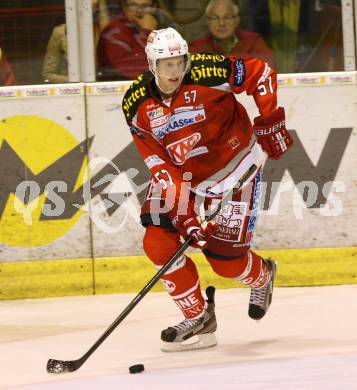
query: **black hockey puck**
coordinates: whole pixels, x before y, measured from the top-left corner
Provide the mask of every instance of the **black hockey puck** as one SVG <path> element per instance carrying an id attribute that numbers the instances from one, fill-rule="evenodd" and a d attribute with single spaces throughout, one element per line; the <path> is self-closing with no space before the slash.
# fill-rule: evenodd
<path id="1" fill-rule="evenodd" d="M 137 365 L 133 365 L 129 367 L 129 371 L 131 374 L 140 373 L 144 371 L 144 365 L 142 364 L 135 364 Z"/>

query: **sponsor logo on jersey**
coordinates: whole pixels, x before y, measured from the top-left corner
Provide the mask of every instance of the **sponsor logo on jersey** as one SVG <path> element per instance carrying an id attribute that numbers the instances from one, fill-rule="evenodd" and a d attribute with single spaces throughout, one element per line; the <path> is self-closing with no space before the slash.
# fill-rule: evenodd
<path id="1" fill-rule="evenodd" d="M 214 236 L 221 240 L 239 242 L 241 238 L 243 221 L 246 214 L 247 208 L 247 203 L 245 202 L 229 201 L 215 217 L 215 222 L 217 227 Z"/>
<path id="2" fill-rule="evenodd" d="M 236 59 L 234 63 L 234 85 L 239 86 L 240 86 L 244 83 L 246 76 L 246 70 L 244 61 L 241 59 Z"/>
<path id="3" fill-rule="evenodd" d="M 176 131 L 188 126 L 205 120 L 206 118 L 205 112 L 204 108 L 199 110 L 195 110 L 183 112 L 178 113 L 173 115 L 167 123 L 161 126 L 152 129 L 153 133 L 158 139 L 162 139 L 163 137 L 171 132 Z"/>
<path id="4" fill-rule="evenodd" d="M 163 107 L 160 107 L 153 110 L 147 112 L 147 114 L 150 120 L 152 120 L 160 117 L 164 115 Z"/>
<path id="5" fill-rule="evenodd" d="M 191 55 L 191 59 L 195 61 L 201 60 L 203 61 L 207 60 L 211 60 L 214 62 L 223 62 L 225 59 L 225 57 L 221 55 L 203 54 L 202 54 L 196 53 L 198 54 L 193 54 Z"/>
<path id="6" fill-rule="evenodd" d="M 151 155 L 144 160 L 146 165 L 147 165 L 148 169 L 150 169 L 155 166 L 164 164 L 164 160 L 163 160 L 157 155 Z"/>
<path id="7" fill-rule="evenodd" d="M 150 127 L 155 127 L 160 126 L 166 124 L 169 120 L 171 116 L 171 114 L 168 114 L 163 116 L 150 121 Z"/>
<path id="8" fill-rule="evenodd" d="M 192 78 L 195 82 L 199 82 L 201 79 L 214 78 L 219 78 L 226 82 L 227 82 L 228 71 L 225 67 L 219 66 L 213 65 L 215 66 L 206 66 L 202 64 L 200 66 L 194 65 L 191 69 L 190 73 Z"/>
<path id="9" fill-rule="evenodd" d="M 195 133 L 190 136 L 175 142 L 167 146 L 166 148 L 173 162 L 177 165 L 182 165 L 188 159 L 195 156 L 206 153 L 208 152 L 208 148 L 204 146 L 194 149 L 195 145 L 200 141 L 201 137 L 201 133 Z"/>
<path id="10" fill-rule="evenodd" d="M 240 143 L 237 137 L 235 136 L 231 138 L 228 141 L 229 144 L 233 150 L 239 146 L 240 144 Z"/>
<path id="11" fill-rule="evenodd" d="M 124 113 L 127 118 L 129 118 L 131 114 L 131 109 L 138 101 L 140 99 L 144 98 L 146 95 L 146 89 L 147 88 L 143 87 L 138 88 L 138 83 L 139 85 L 143 78 L 142 74 L 138 76 L 138 77 L 132 84 L 126 93 L 123 99 L 122 104 L 122 108 Z"/>

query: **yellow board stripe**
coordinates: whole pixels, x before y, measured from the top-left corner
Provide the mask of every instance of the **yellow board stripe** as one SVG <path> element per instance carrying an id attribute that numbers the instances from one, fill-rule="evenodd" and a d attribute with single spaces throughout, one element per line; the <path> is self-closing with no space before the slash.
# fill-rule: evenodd
<path id="1" fill-rule="evenodd" d="M 115 293 L 139 292 L 157 271 L 145 255 L 113 258 L 52 260 L 9 263 L 0 263 L 0 300 L 28 298 Z M 305 286 L 351 284 L 357 284 L 357 248 L 323 248 L 256 251 L 265 258 L 269 257 L 279 262 L 276 286 Z M 242 287 L 242 285 L 234 281 L 220 277 L 213 272 L 202 254 L 195 253 L 190 255 L 198 267 L 202 289 L 210 284 L 218 288 Z M 163 291 L 163 286 L 159 282 L 152 291 Z"/>

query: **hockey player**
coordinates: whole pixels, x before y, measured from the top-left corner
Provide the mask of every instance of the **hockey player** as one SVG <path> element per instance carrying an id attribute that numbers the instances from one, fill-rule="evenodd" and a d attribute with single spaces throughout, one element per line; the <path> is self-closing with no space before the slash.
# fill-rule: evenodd
<path id="1" fill-rule="evenodd" d="M 263 259 L 249 248 L 257 218 L 261 180 L 261 169 L 265 151 L 270 159 L 278 159 L 292 146 L 292 140 L 286 129 L 284 109 L 277 106 L 277 84 L 276 73 L 264 62 L 255 58 L 225 57 L 221 55 L 205 54 L 189 55 L 187 43 L 175 29 L 155 30 L 149 35 L 146 50 L 150 71 L 140 75 L 131 85 L 123 100 L 122 107 L 138 150 L 152 174 L 152 180 L 142 207 L 141 222 L 146 228 L 143 244 L 146 254 L 158 268 L 162 267 L 180 246 L 180 237 L 192 237 L 195 247 L 202 250 L 214 271 L 221 276 L 234 279 L 251 287 L 248 314 L 254 321 L 263 318 L 271 304 L 276 265 L 272 260 Z M 207 301 L 203 298 L 195 265 L 189 257 L 184 254 L 164 275 L 162 280 L 167 290 L 185 317 L 183 321 L 162 331 L 163 351 L 174 351 L 209 347 L 216 344 L 215 331 L 217 326 L 214 310 L 213 289 L 207 289 Z M 216 215 L 214 223 L 204 224 L 201 217 L 228 192 L 253 165 L 257 167 L 251 174 L 242 188 L 234 192 L 232 199 Z M 236 99 L 234 95 L 243 92 L 253 96 L 260 113 L 252 125 L 245 109 Z"/>

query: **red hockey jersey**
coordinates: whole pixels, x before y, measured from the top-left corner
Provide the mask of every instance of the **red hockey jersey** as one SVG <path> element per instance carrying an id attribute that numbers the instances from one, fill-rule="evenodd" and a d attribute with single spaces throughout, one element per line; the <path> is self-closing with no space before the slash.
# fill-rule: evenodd
<path id="1" fill-rule="evenodd" d="M 221 55 L 193 54 L 190 68 L 178 92 L 168 105 L 160 100 L 152 74 L 148 72 L 140 75 L 132 84 L 125 95 L 122 104 L 123 111 L 132 133 L 138 150 L 153 176 L 162 185 L 164 198 L 173 187 L 176 201 L 179 197 L 182 181 L 192 178 L 190 183 L 193 191 L 204 188 L 203 192 L 221 193 L 235 185 L 230 178 L 238 167 L 245 168 L 248 154 L 251 163 L 261 162 L 262 154 L 260 147 L 255 141 L 251 123 L 245 109 L 237 100 L 234 94 L 244 92 L 253 96 L 261 115 L 268 115 L 276 110 L 277 100 L 277 81 L 275 72 L 267 63 L 255 58 L 226 57 Z M 224 183 L 223 187 L 213 190 L 215 183 Z"/>

